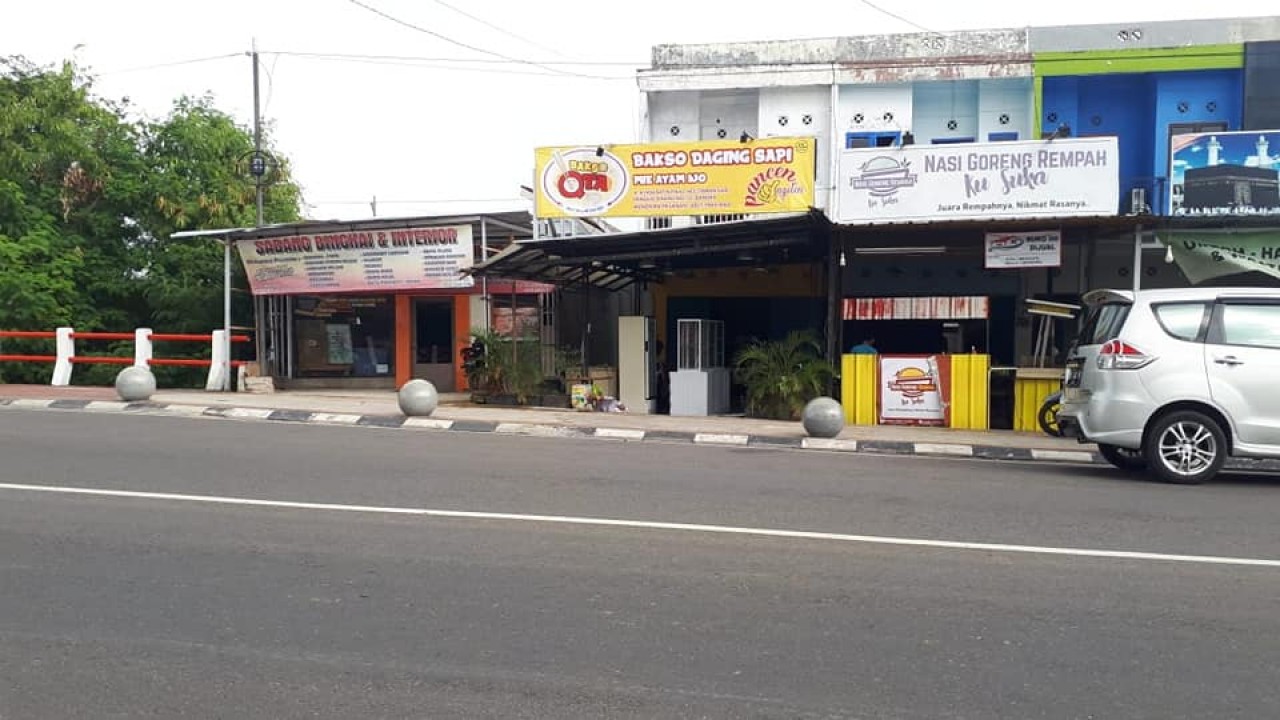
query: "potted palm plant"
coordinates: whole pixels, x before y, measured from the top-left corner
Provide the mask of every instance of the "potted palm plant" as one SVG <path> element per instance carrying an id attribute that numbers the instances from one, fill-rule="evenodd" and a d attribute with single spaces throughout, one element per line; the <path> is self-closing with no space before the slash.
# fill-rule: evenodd
<path id="1" fill-rule="evenodd" d="M 755 340 L 737 354 L 734 365 L 737 378 L 746 388 L 746 414 L 753 417 L 787 420 L 798 420 L 807 401 L 823 394 L 833 374 L 831 367 L 822 356 L 821 342 L 810 332 L 794 331 L 779 341 Z"/>

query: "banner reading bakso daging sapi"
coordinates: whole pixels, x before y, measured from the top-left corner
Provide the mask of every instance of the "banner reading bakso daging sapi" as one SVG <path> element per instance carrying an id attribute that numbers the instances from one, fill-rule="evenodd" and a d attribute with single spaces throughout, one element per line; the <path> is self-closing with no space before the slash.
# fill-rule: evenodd
<path id="1" fill-rule="evenodd" d="M 837 220 L 843 223 L 879 223 L 969 219 L 1024 218 L 1115 215 L 1119 207 L 1119 159 L 1117 139 L 1111 136 L 1043 141 L 917 145 L 843 150 L 838 167 Z"/>
<path id="2" fill-rule="evenodd" d="M 464 288 L 474 286 L 474 278 L 461 273 L 472 266 L 474 253 L 471 225 L 390 228 L 374 230 L 360 230 L 237 241 L 238 248 L 254 295 L 395 290 Z"/>
<path id="3" fill-rule="evenodd" d="M 816 157 L 814 138 L 767 138 L 743 142 L 732 140 L 706 142 L 542 148 L 536 150 L 536 213 L 543 218 L 599 216 L 627 217 L 802 212 L 813 206 Z"/>

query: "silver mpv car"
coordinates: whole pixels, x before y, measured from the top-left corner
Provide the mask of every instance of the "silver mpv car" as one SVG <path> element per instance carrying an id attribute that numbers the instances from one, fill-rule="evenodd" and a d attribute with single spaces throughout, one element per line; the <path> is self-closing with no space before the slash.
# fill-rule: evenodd
<path id="1" fill-rule="evenodd" d="M 1076 346 L 1067 361 L 1059 423 L 1065 434 L 1098 445 L 1100 454 L 1119 469 L 1151 472 L 1161 481 L 1184 484 L 1202 483 L 1218 474 L 1228 456 L 1280 459 L 1280 289 L 1202 288 L 1142 291 L 1096 290 L 1083 296 L 1089 309 Z"/>

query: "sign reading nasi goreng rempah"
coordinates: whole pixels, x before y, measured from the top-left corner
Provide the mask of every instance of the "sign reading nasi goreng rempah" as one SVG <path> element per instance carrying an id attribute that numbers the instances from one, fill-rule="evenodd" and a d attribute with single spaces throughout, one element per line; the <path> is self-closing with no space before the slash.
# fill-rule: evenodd
<path id="1" fill-rule="evenodd" d="M 465 288 L 474 286 L 474 278 L 461 273 L 472 266 L 474 254 L 471 225 L 387 228 L 268 238 L 238 241 L 237 245 L 254 295 Z"/>
<path id="2" fill-rule="evenodd" d="M 1113 136 L 1042 141 L 921 145 L 843 150 L 839 160 L 837 221 L 843 223 L 881 223 L 943 220 L 1116 215 L 1119 207 L 1119 165 L 1118 142 Z"/>
<path id="3" fill-rule="evenodd" d="M 805 212 L 813 205 L 817 147 L 813 138 L 766 138 L 748 142 L 730 141 L 577 147 L 541 148 L 536 150 L 536 215 L 541 218 L 602 216 L 627 217 Z"/>

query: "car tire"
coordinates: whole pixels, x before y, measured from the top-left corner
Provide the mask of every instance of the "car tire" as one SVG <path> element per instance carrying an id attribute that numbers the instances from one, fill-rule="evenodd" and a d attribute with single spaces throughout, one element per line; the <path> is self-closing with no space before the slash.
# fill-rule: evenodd
<path id="1" fill-rule="evenodd" d="M 1109 463 L 1120 470 L 1128 472 L 1140 472 L 1147 469 L 1148 463 L 1143 451 L 1120 447 L 1113 445 L 1099 444 L 1098 449 L 1101 456 Z"/>
<path id="2" fill-rule="evenodd" d="M 1176 484 L 1200 484 L 1213 478 L 1222 468 L 1229 453 L 1225 434 L 1218 422 L 1203 413 L 1192 411 L 1177 411 L 1159 418 L 1151 426 L 1144 441 L 1144 454 L 1149 469 L 1159 481 Z"/>

